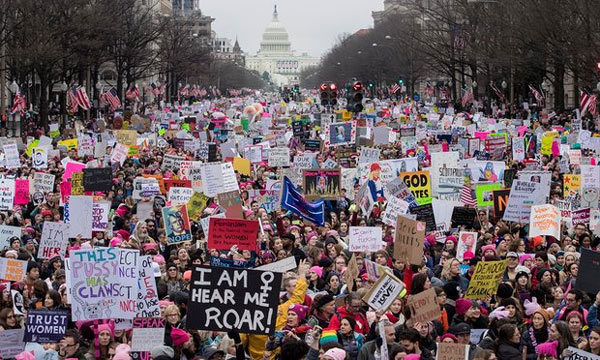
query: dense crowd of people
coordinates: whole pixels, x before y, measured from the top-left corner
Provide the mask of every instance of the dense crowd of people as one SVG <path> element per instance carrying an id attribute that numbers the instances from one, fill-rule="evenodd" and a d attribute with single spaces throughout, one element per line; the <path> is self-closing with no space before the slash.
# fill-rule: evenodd
<path id="1" fill-rule="evenodd" d="M 325 222 L 318 225 L 282 207 L 271 208 L 249 196 L 255 190 L 265 190 L 268 183 L 281 180 L 290 168 L 271 168 L 266 160 L 253 164 L 250 174 L 236 173 L 245 219 L 261 222 L 256 251 L 209 249 L 201 219 L 223 212 L 214 196 L 197 217 L 190 216 L 193 240 L 170 245 L 160 209 L 156 202 L 150 218 L 140 221 L 137 210 L 140 200 L 133 200 L 134 178 L 144 175 L 175 179 L 182 177 L 179 169 L 163 170 L 163 158 L 169 154 L 200 162 L 196 152 L 177 146 L 177 138 L 202 137 L 202 141 L 217 144 L 216 161 L 231 161 L 221 153 L 221 144 L 233 139 L 240 145 L 245 137 L 270 142 L 272 147 L 288 146 L 292 165 L 295 157 L 308 153 L 305 140 L 324 139 L 319 117 L 327 111 L 312 101 L 281 103 L 277 95 L 253 95 L 238 98 L 221 98 L 167 110 L 149 107 L 141 116 L 152 124 L 144 131 L 163 141 L 140 144 L 138 153 L 121 163 L 103 163 L 113 170 L 113 190 L 95 195 L 110 201 L 111 225 L 107 231 L 93 231 L 93 238 L 72 237 L 64 255 L 42 260 L 37 251 L 45 222 L 64 222 L 64 206 L 60 192 L 65 158 L 97 167 L 103 160 L 58 146 L 59 141 L 77 137 L 77 133 L 108 133 L 130 122 L 127 113 L 60 127 L 60 135 L 53 137 L 51 148 L 60 150 L 60 155 L 48 159 L 47 169 L 36 169 L 26 147 L 34 139 L 24 140 L 20 150 L 20 168 L 1 170 L 4 178 L 33 180 L 36 171 L 56 175 L 55 186 L 42 197 L 0 212 L 0 224 L 21 227 L 21 235 L 8 239 L 2 257 L 28 261 L 25 281 L 3 282 L 0 303 L 0 330 L 25 328 L 28 309 L 70 309 L 64 261 L 72 250 L 101 247 L 136 249 L 157 263 L 161 275 L 155 277 L 161 314 L 165 323 L 164 344 L 145 354 L 131 351 L 131 330 L 117 325 L 117 319 L 69 322 L 63 339 L 55 343 L 29 343 L 17 359 L 127 360 L 132 359 L 218 359 L 427 360 L 446 355 L 436 351 L 445 344 L 462 344 L 469 360 L 557 359 L 571 356 L 575 348 L 600 357 L 600 295 L 583 291 L 577 285 L 582 249 L 594 250 L 598 244 L 597 229 L 589 220 L 575 225 L 563 217 L 559 236 L 529 236 L 529 222 L 518 223 L 503 220 L 491 207 L 476 207 L 476 218 L 472 226 L 462 225 L 425 233 L 420 265 L 394 258 L 394 227 L 383 221 L 389 199 L 378 194 L 368 214 L 357 201 L 363 181 L 358 176 L 333 199 L 325 201 Z M 353 115 L 372 140 L 358 145 L 359 135 L 344 147 L 324 146 L 316 150 L 315 169 L 332 160 L 343 168 L 359 167 L 361 145 L 381 150 L 379 160 L 418 158 L 418 170 L 430 170 L 432 149 L 446 150 L 482 127 L 488 131 L 506 133 L 506 145 L 497 158 L 519 179 L 519 171 L 532 169 L 552 174 L 548 202 L 567 201 L 577 210 L 585 188 L 567 195 L 564 191 L 564 174 L 580 174 L 579 164 L 595 164 L 594 153 L 571 135 L 582 133 L 581 121 L 570 115 L 548 116 L 531 108 L 514 114 L 507 120 L 497 107 L 491 115 L 457 114 L 437 106 L 377 99 L 365 101 L 365 112 Z M 275 331 L 269 335 L 245 334 L 233 329 L 219 331 L 187 329 L 186 321 L 193 266 L 211 264 L 211 257 L 235 260 L 249 268 L 287 259 L 294 256 L 297 267 L 283 274 Z M 404 290 L 385 310 L 374 311 L 363 299 L 378 280 L 366 267 L 373 263 L 403 282 Z M 496 290 L 478 301 L 465 297 L 477 263 L 506 259 L 506 268 Z M 349 251 L 350 230 L 355 226 L 381 227 L 384 245 L 379 251 L 353 252 Z M 434 289 L 440 316 L 427 322 L 416 322 L 408 304 L 412 296 Z M 541 154 L 541 134 L 552 132 L 570 149 L 583 149 L 582 158 L 563 165 L 566 153 Z M 513 158 L 512 140 L 533 135 L 533 144 L 519 161 Z M 426 130 L 409 152 L 399 129 L 410 126 Z M 373 145 L 372 130 L 387 126 L 398 134 L 389 143 Z M 459 232 L 477 233 L 475 251 L 459 251 Z M 491 159 L 482 142 L 474 155 L 463 147 L 457 169 L 465 158 Z M 305 137 L 293 136 L 291 123 L 299 118 L 308 119 Z M 351 260 L 357 262 L 358 276 L 348 279 L 347 273 Z M 451 122 L 431 121 L 431 114 L 445 112 Z M 474 199 L 475 184 L 467 178 L 463 184 L 470 193 L 466 198 Z M 181 126 L 190 115 L 195 119 L 196 130 Z M 288 136 L 283 144 L 275 141 L 278 129 Z M 105 157 L 109 158 L 116 143 L 108 141 Z M 277 130 L 272 130 L 262 119 L 268 119 Z M 583 128 L 594 130 L 586 118 Z M 351 150 L 342 160 L 339 152 Z M 504 189 L 511 185 L 497 179 Z M 474 208 L 473 202 L 459 205 Z M 21 294 L 22 305 L 15 301 Z M 210 125 L 218 120 L 221 127 Z"/>

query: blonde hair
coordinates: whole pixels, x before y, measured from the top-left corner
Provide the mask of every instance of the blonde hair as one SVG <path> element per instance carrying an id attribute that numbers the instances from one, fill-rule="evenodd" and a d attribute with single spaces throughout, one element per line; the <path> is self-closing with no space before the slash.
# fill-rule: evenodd
<path id="1" fill-rule="evenodd" d="M 458 259 L 454 258 L 451 258 L 447 259 L 443 267 L 441 274 L 441 279 L 444 280 L 450 280 L 452 276 L 450 272 L 450 269 L 453 262 L 456 261 L 460 264 L 460 262 Z"/>

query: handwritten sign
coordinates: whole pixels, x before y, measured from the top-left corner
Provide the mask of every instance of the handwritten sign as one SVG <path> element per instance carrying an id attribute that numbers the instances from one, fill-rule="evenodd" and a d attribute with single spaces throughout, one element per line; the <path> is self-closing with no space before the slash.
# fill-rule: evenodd
<path id="1" fill-rule="evenodd" d="M 424 223 L 407 218 L 403 216 L 398 216 L 396 226 L 394 248 L 394 258 L 397 259 L 409 262 L 410 264 L 419 265 L 422 263 L 423 249 L 423 240 L 425 236 L 425 227 Z"/>
<path id="2" fill-rule="evenodd" d="M 560 236 L 560 231 L 561 213 L 558 208 L 550 204 L 546 204 L 542 205 L 535 205 L 531 207 L 530 225 L 529 232 L 529 236 L 532 237 L 540 235 L 547 235 L 552 236 L 559 240 Z"/>
<path id="3" fill-rule="evenodd" d="M 465 296 L 465 298 L 476 300 L 485 299 L 488 295 L 495 294 L 499 285 L 506 267 L 506 260 L 499 261 L 479 261 L 477 264 Z"/>
<path id="4" fill-rule="evenodd" d="M 13 203 L 15 191 L 15 180 L 9 179 L 0 179 L 0 210 L 13 210 Z"/>
<path id="5" fill-rule="evenodd" d="M 429 321 L 437 320 L 441 315 L 441 310 L 439 305 L 438 305 L 436 292 L 432 287 L 430 289 L 409 297 L 407 304 L 411 312 L 411 318 L 415 322 L 425 323 Z"/>
<path id="6" fill-rule="evenodd" d="M 131 350 L 134 351 L 152 351 L 153 348 L 163 345 L 164 341 L 165 325 L 164 319 L 160 317 L 156 317 L 152 318 L 133 318 L 133 324 Z"/>
<path id="7" fill-rule="evenodd" d="M 354 252 L 360 252 L 369 251 L 374 252 L 382 249 L 383 242 L 382 237 L 382 228 L 378 227 L 357 226 L 355 227 L 349 227 L 349 251 Z"/>
<path id="8" fill-rule="evenodd" d="M 10 281 L 20 282 L 25 280 L 26 274 L 27 265 L 27 261 L 15 260 L 17 259 L 0 258 L 0 279 Z"/>
<path id="9" fill-rule="evenodd" d="M 157 287 L 152 264 L 152 260 L 150 256 L 140 256 L 138 269 L 139 271 L 139 289 L 137 299 L 137 312 L 136 316 L 145 318 L 152 317 L 160 317 L 161 313 L 160 312 Z"/>
<path id="10" fill-rule="evenodd" d="M 57 256 L 64 257 L 65 252 L 69 236 L 69 224 L 53 222 L 49 222 L 45 221 L 43 227 L 40 243 L 40 247 L 38 253 L 38 257 L 45 259 L 50 259 Z"/>

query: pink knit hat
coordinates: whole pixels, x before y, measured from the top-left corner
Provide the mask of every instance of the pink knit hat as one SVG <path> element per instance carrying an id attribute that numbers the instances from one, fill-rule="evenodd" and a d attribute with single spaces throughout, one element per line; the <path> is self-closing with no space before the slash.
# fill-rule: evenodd
<path id="1" fill-rule="evenodd" d="M 294 304 L 288 309 L 288 313 L 290 311 L 295 312 L 298 317 L 298 322 L 300 323 L 306 316 L 308 312 L 308 307 L 303 305 L 298 304 Z"/>
<path id="2" fill-rule="evenodd" d="M 493 254 L 497 254 L 496 251 L 495 246 L 494 244 L 490 244 L 481 247 L 481 251 L 482 257 L 484 257 L 487 250 L 491 250 L 495 253 Z"/>
<path id="3" fill-rule="evenodd" d="M 346 359 L 346 351 L 342 349 L 333 347 L 335 348 L 330 349 L 326 352 L 323 355 L 322 359 L 333 360 L 342 360 Z"/>
<path id="4" fill-rule="evenodd" d="M 323 268 L 318 266 L 314 266 L 309 269 L 309 270 L 314 272 L 320 277 L 318 278 L 322 277 Z"/>
<path id="5" fill-rule="evenodd" d="M 538 355 L 550 355 L 554 357 L 554 358 L 558 358 L 557 354 L 558 342 L 559 341 L 554 341 L 552 342 L 547 342 L 540 344 L 536 346 L 536 351 Z"/>

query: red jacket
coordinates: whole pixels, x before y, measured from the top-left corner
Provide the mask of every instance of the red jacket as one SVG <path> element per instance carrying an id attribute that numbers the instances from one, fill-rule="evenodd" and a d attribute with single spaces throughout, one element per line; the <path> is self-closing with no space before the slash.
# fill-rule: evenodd
<path id="1" fill-rule="evenodd" d="M 340 326 L 341 319 L 345 317 L 349 316 L 353 317 L 356 321 L 355 331 L 366 336 L 369 332 L 369 326 L 365 315 L 357 311 L 353 316 L 346 310 L 345 306 L 341 306 L 336 309 L 335 313 L 331 317 L 328 329 L 339 330 Z"/>

